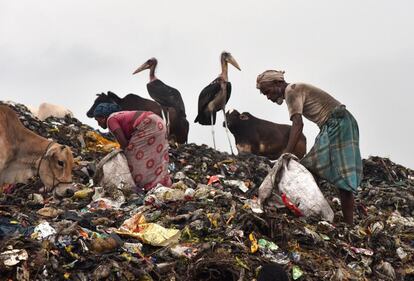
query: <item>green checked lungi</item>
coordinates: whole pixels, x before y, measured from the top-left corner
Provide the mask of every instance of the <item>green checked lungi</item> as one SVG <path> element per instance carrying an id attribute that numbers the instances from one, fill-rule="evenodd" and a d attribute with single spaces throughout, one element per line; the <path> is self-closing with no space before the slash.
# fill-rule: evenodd
<path id="1" fill-rule="evenodd" d="M 362 162 L 359 147 L 359 131 L 357 122 L 348 110 L 342 105 L 334 109 L 329 118 L 321 128 L 320 132 L 316 138 L 315 143 L 311 150 L 305 155 L 301 162 L 307 169 L 339 188 L 356 193 L 357 187 L 360 185 L 362 177 Z"/>

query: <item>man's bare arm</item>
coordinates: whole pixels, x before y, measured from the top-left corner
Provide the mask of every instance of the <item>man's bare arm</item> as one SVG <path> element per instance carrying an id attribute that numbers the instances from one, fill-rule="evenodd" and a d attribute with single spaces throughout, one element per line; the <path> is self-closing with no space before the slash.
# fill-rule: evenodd
<path id="1" fill-rule="evenodd" d="M 290 131 L 289 138 L 287 146 L 284 151 L 285 152 L 292 153 L 299 139 L 303 129 L 303 122 L 302 115 L 300 114 L 294 114 L 291 119 L 292 121 L 292 126 Z"/>

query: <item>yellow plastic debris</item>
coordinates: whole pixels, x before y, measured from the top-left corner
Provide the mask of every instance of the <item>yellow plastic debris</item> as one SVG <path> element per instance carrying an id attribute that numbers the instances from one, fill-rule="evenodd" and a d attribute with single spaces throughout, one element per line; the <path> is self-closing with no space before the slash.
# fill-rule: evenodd
<path id="1" fill-rule="evenodd" d="M 211 225 L 215 228 L 219 227 L 218 226 L 218 221 L 219 215 L 214 213 L 209 213 L 208 212 L 207 217 L 210 221 Z"/>
<path id="2" fill-rule="evenodd" d="M 93 194 L 94 193 L 94 189 L 90 188 L 84 188 L 86 189 L 82 189 L 75 192 L 73 197 L 77 199 L 83 199 L 87 198 Z"/>
<path id="3" fill-rule="evenodd" d="M 141 240 L 143 242 L 155 246 L 166 246 L 173 243 L 177 243 L 179 239 L 180 235 L 180 231 L 176 229 L 168 229 L 154 223 L 146 223 L 144 215 L 142 213 L 138 213 L 129 219 L 124 222 L 118 230 L 115 232 L 122 235 L 127 235 Z"/>
<path id="4" fill-rule="evenodd" d="M 72 249 L 73 251 L 73 245 L 67 245 L 69 246 L 65 246 L 65 249 L 68 254 L 75 259 L 79 259 L 80 258 L 78 254 L 73 252 Z"/>
<path id="5" fill-rule="evenodd" d="M 255 234 L 251 233 L 249 235 L 249 239 L 251 242 L 251 253 L 253 253 L 257 252 L 257 251 L 259 247 L 257 241 L 257 240 L 254 235 Z"/>
<path id="6" fill-rule="evenodd" d="M 119 148 L 120 148 L 120 145 L 116 142 L 114 142 L 105 138 L 98 133 L 94 131 L 89 131 L 85 133 L 85 140 L 86 146 L 89 151 L 98 151 L 109 152 L 114 149 Z"/>

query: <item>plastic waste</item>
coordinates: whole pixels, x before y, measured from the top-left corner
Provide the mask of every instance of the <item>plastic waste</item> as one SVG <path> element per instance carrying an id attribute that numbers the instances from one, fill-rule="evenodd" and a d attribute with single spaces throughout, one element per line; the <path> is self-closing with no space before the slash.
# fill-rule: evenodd
<path id="1" fill-rule="evenodd" d="M 75 192 L 73 198 L 80 199 L 85 199 L 89 197 L 94 193 L 94 189 L 90 188 L 86 188 L 79 190 Z"/>
<path id="2" fill-rule="evenodd" d="M 400 247 L 396 249 L 396 252 L 399 258 L 402 260 L 406 259 L 408 255 L 404 250 L 402 247 Z"/>
<path id="3" fill-rule="evenodd" d="M 220 181 L 220 175 L 212 175 L 214 176 L 210 176 L 207 185 L 213 185 L 215 183 L 219 183 Z"/>
<path id="4" fill-rule="evenodd" d="M 256 253 L 259 248 L 258 242 L 257 241 L 253 233 L 250 233 L 249 236 L 249 240 L 251 241 L 251 245 L 250 250 L 251 248 L 251 253 Z"/>
<path id="5" fill-rule="evenodd" d="M 248 191 L 249 189 L 246 185 L 244 181 L 240 180 L 224 180 L 224 184 L 226 184 L 230 186 L 239 188 L 244 193 Z"/>
<path id="6" fill-rule="evenodd" d="M 170 248 L 171 254 L 176 257 L 185 257 L 189 259 L 190 259 L 197 255 L 198 251 L 198 249 L 191 246 L 192 245 L 179 244 Z"/>
<path id="7" fill-rule="evenodd" d="M 298 252 L 291 252 L 290 255 L 292 261 L 295 262 L 299 262 L 301 259 L 301 254 Z"/>
<path id="8" fill-rule="evenodd" d="M 148 198 L 147 197 L 154 196 L 159 201 L 164 203 L 168 202 L 172 202 L 184 200 L 186 195 L 184 190 L 171 188 L 160 185 L 157 185 L 157 186 L 148 192 L 146 197 L 144 201 L 150 201 L 146 199 Z"/>
<path id="9" fill-rule="evenodd" d="M 29 259 L 28 258 L 28 254 L 26 250 L 20 249 L 16 249 L 12 250 L 9 250 L 2 253 L 0 253 L 0 262 L 1 260 L 3 264 L 7 266 L 12 266 L 16 265 L 22 261 Z"/>
<path id="10" fill-rule="evenodd" d="M 124 242 L 122 246 L 123 250 L 124 250 L 130 253 L 135 253 L 133 254 L 140 253 L 141 253 L 143 245 L 144 244 L 138 243 L 132 243 L 126 242 L 125 244 Z"/>
<path id="11" fill-rule="evenodd" d="M 390 217 L 388 218 L 387 223 L 388 224 L 392 227 L 399 226 L 399 225 L 401 226 L 414 227 L 414 217 L 403 217 L 398 211 L 394 211 Z"/>
<path id="12" fill-rule="evenodd" d="M 286 153 L 285 152 L 277 161 L 272 169 L 259 188 L 259 201 L 262 206 L 272 194 L 272 190 L 276 196 L 281 197 L 284 195 L 285 199 L 289 199 L 304 216 L 319 215 L 325 220 L 332 222 L 334 215 L 333 211 L 324 197 L 310 172 L 298 162 L 296 156 Z"/>
<path id="13" fill-rule="evenodd" d="M 255 199 L 250 199 L 246 200 L 246 206 L 250 207 L 250 208 L 254 213 L 258 213 L 259 214 L 263 213 L 263 210 L 261 205 L 258 201 L 256 197 Z"/>
<path id="14" fill-rule="evenodd" d="M 359 254 L 368 255 L 366 256 L 371 256 L 375 253 L 372 250 L 363 248 L 350 247 L 355 253 Z"/>
<path id="15" fill-rule="evenodd" d="M 191 200 L 193 199 L 195 194 L 195 190 L 192 188 L 187 188 L 185 191 L 184 195 L 184 199 L 187 200 Z"/>
<path id="16" fill-rule="evenodd" d="M 375 222 L 371 227 L 371 234 L 372 236 L 376 236 L 383 231 L 384 227 L 384 224 L 381 222 Z"/>
<path id="17" fill-rule="evenodd" d="M 195 188 L 194 198 L 197 199 L 202 199 L 213 198 L 217 196 L 223 196 L 227 198 L 231 198 L 232 196 L 233 195 L 229 192 L 224 192 L 221 190 L 214 188 L 214 187 L 202 184 L 198 184 L 196 190 Z"/>
<path id="18" fill-rule="evenodd" d="M 108 190 L 103 187 L 99 186 L 98 186 L 96 187 L 95 188 L 95 192 L 93 196 L 92 197 L 92 201 L 89 205 L 88 204 L 89 208 L 102 209 L 119 209 L 126 201 L 124 194 L 121 190 L 117 189 L 112 189 Z"/>
<path id="19" fill-rule="evenodd" d="M 209 220 L 212 228 L 218 228 L 219 226 L 219 221 L 221 218 L 220 214 L 216 213 L 209 213 L 208 212 L 207 217 Z"/>
<path id="20" fill-rule="evenodd" d="M 292 268 L 292 276 L 293 280 L 297 280 L 303 276 L 303 272 L 299 266 L 295 265 Z"/>
<path id="21" fill-rule="evenodd" d="M 34 228 L 34 233 L 33 231 L 32 237 L 34 237 L 38 239 L 38 240 L 42 240 L 52 235 L 56 234 L 56 230 L 51 226 L 50 226 L 49 222 L 42 222 Z"/>
<path id="22" fill-rule="evenodd" d="M 44 199 L 42 195 L 41 194 L 33 193 L 31 195 L 30 193 L 28 197 L 29 201 L 26 203 L 36 205 L 40 205 L 44 204 Z"/>
<path id="23" fill-rule="evenodd" d="M 275 243 L 271 241 L 267 241 L 266 239 L 259 239 L 258 242 L 259 248 L 266 249 L 270 249 L 268 250 L 275 251 L 279 249 L 279 248 Z"/>
<path id="24" fill-rule="evenodd" d="M 99 151 L 108 152 L 114 149 L 119 149 L 120 145 L 116 142 L 111 141 L 105 138 L 96 132 L 94 131 L 87 131 L 85 134 L 85 138 L 84 138 L 87 149 L 91 151 Z"/>
<path id="25" fill-rule="evenodd" d="M 281 252 L 268 256 L 269 260 L 276 263 L 281 265 L 285 265 L 289 263 L 290 261 L 289 257 L 286 253 Z"/>
<path id="26" fill-rule="evenodd" d="M 141 213 L 137 213 L 131 218 L 126 220 L 116 232 L 119 234 L 126 235 L 140 239 L 144 243 L 149 244 L 155 246 L 166 246 L 172 244 L 177 243 L 180 235 L 180 231 L 176 229 L 168 229 L 154 223 L 146 223 L 145 216 Z"/>

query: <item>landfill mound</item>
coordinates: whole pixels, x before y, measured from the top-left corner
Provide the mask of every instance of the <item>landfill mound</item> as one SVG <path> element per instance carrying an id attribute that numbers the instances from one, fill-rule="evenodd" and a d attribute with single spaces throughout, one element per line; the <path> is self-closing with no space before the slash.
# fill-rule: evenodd
<path id="1" fill-rule="evenodd" d="M 102 198 L 102 189 L 94 180 L 96 164 L 116 146 L 108 137 L 73 118 L 56 119 L 50 118 L 42 122 L 32 116 L 24 105 L 10 104 L 16 111 L 25 126 L 41 135 L 71 147 L 75 157 L 74 179 L 79 190 L 70 198 L 60 199 L 38 192 L 42 185 L 36 177 L 27 184 L 5 185 L 0 188 L 0 280 L 241 280 L 253 280 L 262 266 L 268 263 L 277 263 L 285 269 L 291 280 L 414 280 L 414 174 L 412 170 L 396 164 L 386 158 L 372 157 L 364 160 L 364 178 L 356 198 L 355 225 L 351 227 L 340 222 L 342 218 L 337 191 L 326 182 L 320 181 L 319 186 L 335 213 L 335 221 L 330 223 L 313 218 L 296 217 L 294 213 L 285 208 L 259 214 L 252 211 L 249 199 L 257 197 L 259 187 L 273 163 L 265 158 L 252 155 L 235 156 L 216 151 L 204 145 L 189 144 L 171 147 L 169 168 L 174 181 L 173 188 L 157 187 L 145 196 L 133 195 L 122 202 L 118 193 Z"/>

